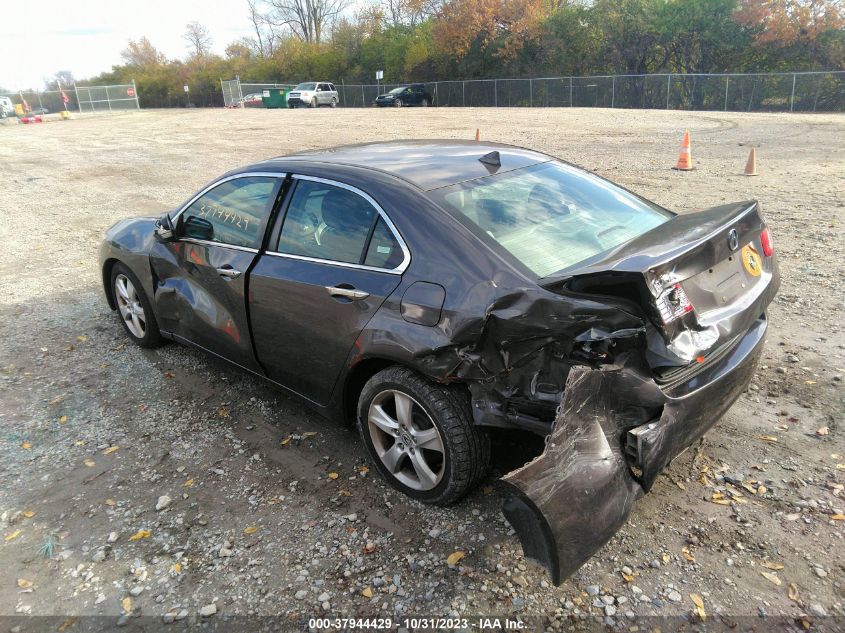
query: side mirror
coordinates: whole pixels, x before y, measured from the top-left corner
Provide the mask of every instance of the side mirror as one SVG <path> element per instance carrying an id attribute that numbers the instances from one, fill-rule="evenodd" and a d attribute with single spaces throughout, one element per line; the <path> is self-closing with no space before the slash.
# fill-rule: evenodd
<path id="1" fill-rule="evenodd" d="M 161 240 L 168 241 L 174 239 L 174 227 L 169 214 L 165 214 L 156 222 L 155 233 Z"/>
<path id="2" fill-rule="evenodd" d="M 182 232 L 185 237 L 206 240 L 212 240 L 214 235 L 213 225 L 208 220 L 195 216 L 190 216 L 184 219 L 182 226 Z"/>

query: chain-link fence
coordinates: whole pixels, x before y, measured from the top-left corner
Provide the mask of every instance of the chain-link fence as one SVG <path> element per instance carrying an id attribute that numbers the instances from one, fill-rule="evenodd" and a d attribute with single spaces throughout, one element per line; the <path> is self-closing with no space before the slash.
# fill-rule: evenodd
<path id="1" fill-rule="evenodd" d="M 0 96 L 9 97 L 14 104 L 25 104 L 28 108 L 27 113 L 38 114 L 56 113 L 65 110 L 78 111 L 79 107 L 74 89 L 70 87 L 63 90 L 33 91 L 20 91 L 12 93 L 0 93 Z M 66 105 L 64 101 L 65 97 L 69 101 Z"/>
<path id="2" fill-rule="evenodd" d="M 616 75 L 515 79 L 491 79 L 432 81 L 425 84 L 433 98 L 433 105 L 444 107 L 588 107 L 691 110 L 845 112 L 845 71 L 752 74 L 682 74 Z M 377 96 L 403 84 L 350 84 L 335 82 L 341 107 L 370 107 Z M 222 82 L 226 105 L 238 105 L 251 93 L 259 93 L 265 87 L 290 87 L 291 84 L 265 83 L 242 83 L 237 79 Z"/>
<path id="3" fill-rule="evenodd" d="M 77 96 L 80 112 L 94 112 L 126 110 L 138 110 L 140 107 L 137 90 L 134 83 L 129 84 L 102 86 L 76 86 L 75 91 Z"/>
<path id="4" fill-rule="evenodd" d="M 39 114 L 56 113 L 64 110 L 83 113 L 134 110 L 139 109 L 138 93 L 134 84 L 124 84 L 122 85 L 96 86 L 68 86 L 58 90 L 35 91 L 31 90 L 0 94 L 9 97 L 14 104 L 25 105 L 28 113 Z"/>

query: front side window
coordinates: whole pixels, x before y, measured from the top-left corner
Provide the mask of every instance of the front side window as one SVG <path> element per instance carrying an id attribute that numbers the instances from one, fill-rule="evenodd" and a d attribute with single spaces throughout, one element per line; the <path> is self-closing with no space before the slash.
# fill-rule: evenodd
<path id="1" fill-rule="evenodd" d="M 258 246 L 261 224 L 272 206 L 274 189 L 277 181 L 276 177 L 256 176 L 249 176 L 226 181 L 208 191 L 192 203 L 180 216 L 180 237 L 199 239 L 229 245 L 254 248 Z"/>
<path id="2" fill-rule="evenodd" d="M 437 202 L 473 228 L 494 240 L 539 277 L 544 277 L 575 265 L 631 240 L 668 220 L 670 213 L 598 177 L 562 163 L 550 162 L 480 178 L 429 192 Z"/>
<path id="3" fill-rule="evenodd" d="M 369 255 L 366 248 L 374 228 L 374 223 L 379 217 L 375 208 L 361 196 L 349 190 L 324 183 L 306 180 L 298 180 L 290 201 L 280 234 L 277 251 L 283 253 L 351 264 L 364 264 Z M 379 262 L 388 261 L 392 248 L 386 241 L 382 241 L 380 252 L 372 256 L 373 265 L 379 266 Z"/>

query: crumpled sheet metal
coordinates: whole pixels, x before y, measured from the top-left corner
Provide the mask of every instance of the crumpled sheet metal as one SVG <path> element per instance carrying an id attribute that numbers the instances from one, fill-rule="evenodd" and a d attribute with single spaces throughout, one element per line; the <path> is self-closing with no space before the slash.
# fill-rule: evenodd
<path id="1" fill-rule="evenodd" d="M 503 294 L 495 281 L 474 287 L 465 302 L 483 304 L 486 308 L 482 319 L 463 320 L 456 314 L 446 313 L 438 327 L 429 330 L 427 339 L 411 351 L 414 364 L 426 375 L 445 382 L 459 381 L 468 385 L 471 392 L 477 422 L 488 424 L 494 422 L 496 415 L 502 415 L 506 401 L 515 395 L 539 398 L 542 385 L 554 385 L 557 399 L 572 364 L 600 365 L 610 347 L 616 353 L 633 344 L 645 347 L 644 317 L 625 310 L 611 300 L 594 300 L 578 295 L 563 296 L 543 289 L 529 287 Z M 379 328 L 389 329 L 389 324 L 379 324 Z"/>
<path id="2" fill-rule="evenodd" d="M 604 545 L 626 520 L 635 500 L 648 490 L 672 459 L 702 436 L 720 418 L 747 387 L 761 356 L 768 322 L 761 317 L 726 355 L 707 368 L 707 376 L 675 390 L 662 391 L 643 367 L 638 352 L 618 356 L 616 363 L 595 368 L 575 365 L 569 373 L 560 407 L 544 452 L 532 462 L 502 477 L 514 494 L 504 502 L 503 512 L 518 533 L 526 556 L 545 566 L 556 585 L 579 568 L 594 552 Z M 627 456 L 623 453 L 627 431 L 642 426 L 639 473 L 635 477 Z"/>
<path id="3" fill-rule="evenodd" d="M 554 428 L 542 455 L 502 479 L 513 488 L 514 495 L 506 501 L 503 510 L 520 537 L 525 555 L 543 564 L 556 584 L 575 571 L 621 527 L 637 499 L 644 491 L 631 474 L 619 440 L 624 434 L 624 428 L 642 424 L 648 412 L 638 407 L 632 407 L 621 398 L 631 389 L 643 391 L 644 385 L 636 374 L 619 367 L 600 369 L 578 366 L 570 371 Z"/>

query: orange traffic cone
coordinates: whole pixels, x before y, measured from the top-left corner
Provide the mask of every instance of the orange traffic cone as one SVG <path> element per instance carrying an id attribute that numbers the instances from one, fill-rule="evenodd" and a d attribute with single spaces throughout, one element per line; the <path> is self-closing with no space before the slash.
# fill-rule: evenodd
<path id="1" fill-rule="evenodd" d="M 475 135 L 475 141 L 480 141 L 480 131 L 477 127 Z"/>
<path id="2" fill-rule="evenodd" d="M 754 176 L 758 175 L 756 168 L 756 148 L 752 148 L 749 155 L 745 168 L 744 175 L 749 176 Z"/>
<path id="3" fill-rule="evenodd" d="M 685 131 L 681 146 L 677 164 L 673 169 L 685 171 L 693 170 L 692 162 L 690 136 L 688 131 Z"/>

